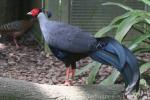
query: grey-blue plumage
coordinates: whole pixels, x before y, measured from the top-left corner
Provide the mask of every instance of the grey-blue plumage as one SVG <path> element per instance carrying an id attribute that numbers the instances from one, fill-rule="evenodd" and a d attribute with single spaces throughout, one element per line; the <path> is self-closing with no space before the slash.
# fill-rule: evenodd
<path id="1" fill-rule="evenodd" d="M 67 24 L 54 21 L 49 21 L 47 17 L 42 13 L 41 12 L 38 16 L 40 25 L 40 27 L 44 36 L 46 42 L 50 45 L 59 49 L 64 50 L 69 52 L 80 53 L 88 52 L 94 49 L 92 48 L 96 46 L 96 44 L 97 41 L 96 40 L 90 33 L 82 31 L 82 30 L 77 27 L 73 26 Z"/>
<path id="2" fill-rule="evenodd" d="M 54 54 L 57 58 L 61 60 L 67 65 L 73 64 L 77 61 L 89 55 L 92 59 L 104 64 L 113 65 L 123 76 L 125 80 L 126 86 L 126 94 L 130 93 L 134 88 L 138 87 L 139 83 L 140 73 L 139 74 L 139 69 L 136 58 L 128 49 L 114 39 L 110 37 L 106 37 L 96 38 L 92 36 L 89 32 L 86 32 L 79 28 L 78 27 L 63 23 L 54 21 L 50 21 L 45 15 L 42 11 L 37 16 L 39 21 L 41 30 L 45 40 L 48 44 Z"/>

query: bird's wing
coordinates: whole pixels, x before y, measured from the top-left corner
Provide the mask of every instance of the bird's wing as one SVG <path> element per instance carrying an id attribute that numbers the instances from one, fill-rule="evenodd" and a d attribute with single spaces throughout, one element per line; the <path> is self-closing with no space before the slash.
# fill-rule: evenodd
<path id="1" fill-rule="evenodd" d="M 58 23 L 53 23 L 53 29 L 52 26 L 48 29 L 50 29 L 49 31 L 49 35 L 50 35 L 48 39 L 47 40 L 48 43 L 52 46 L 56 48 L 70 52 L 77 53 L 82 53 L 89 52 L 95 49 L 95 44 L 96 46 L 97 41 L 90 33 L 86 32 L 84 32 L 84 31 L 77 27 L 66 24 Z"/>
<path id="2" fill-rule="evenodd" d="M 22 21 L 13 21 L 15 22 L 8 23 L 0 26 L 0 31 L 3 32 L 12 32 L 20 30 L 20 29 L 22 25 Z"/>

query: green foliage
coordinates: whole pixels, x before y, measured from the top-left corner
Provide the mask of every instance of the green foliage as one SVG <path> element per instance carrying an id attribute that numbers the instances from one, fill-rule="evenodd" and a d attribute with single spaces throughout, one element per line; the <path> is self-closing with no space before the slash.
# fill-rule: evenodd
<path id="1" fill-rule="evenodd" d="M 150 70 L 150 62 L 146 63 L 145 63 L 141 65 L 140 70 L 141 75 L 142 74 L 148 70 L 149 68 Z"/>
<path id="2" fill-rule="evenodd" d="M 100 37 L 104 35 L 106 33 L 115 28 L 117 28 L 117 26 L 115 25 L 109 25 L 99 30 L 95 35 L 95 37 Z"/>
<path id="3" fill-rule="evenodd" d="M 111 74 L 112 75 L 110 75 L 104 80 L 99 84 L 101 85 L 110 85 L 114 84 L 116 80 L 120 74 L 117 70 L 114 69 Z"/>
<path id="4" fill-rule="evenodd" d="M 38 24 L 37 24 L 35 25 L 34 26 L 32 32 L 32 33 L 34 36 L 39 45 L 43 47 L 45 52 L 48 53 L 50 53 L 50 50 L 48 46 L 44 41 L 44 39 L 41 32 L 40 28 Z"/>
<path id="5" fill-rule="evenodd" d="M 95 76 L 96 78 L 97 72 L 98 72 L 100 67 L 101 67 L 101 64 L 100 63 L 96 63 L 94 67 L 92 69 L 87 79 L 87 82 L 86 82 L 88 85 L 93 84 L 94 80 L 95 82 Z"/>
<path id="6" fill-rule="evenodd" d="M 145 33 L 147 34 L 143 34 L 138 37 L 134 39 L 130 45 L 129 49 L 132 50 L 136 49 L 139 44 L 143 41 L 149 38 L 150 37 L 150 33 Z"/>
<path id="7" fill-rule="evenodd" d="M 118 16 L 112 20 L 110 24 L 99 30 L 95 35 L 95 37 L 99 37 L 103 36 L 110 31 L 115 31 L 115 39 L 117 39 L 120 43 L 124 42 L 124 38 L 126 38 L 126 36 L 131 29 L 133 29 L 141 34 L 136 36 L 135 36 L 133 40 L 131 40 L 131 42 L 129 46 L 129 49 L 133 51 L 136 54 L 145 52 L 149 52 L 150 50 L 150 45 L 149 47 L 150 39 L 150 32 L 149 28 L 150 20 L 150 12 L 143 10 L 141 10 L 133 9 L 129 7 L 119 3 L 109 2 L 101 4 L 104 5 L 113 5 L 118 6 L 126 10 L 127 12 L 124 14 L 120 16 Z M 115 70 L 113 70 L 113 72 L 104 80 L 99 84 L 108 85 L 114 84 L 117 79 L 119 76 L 119 72 Z M 148 63 L 144 61 L 142 61 L 140 66 L 140 70 L 141 74 L 150 69 L 150 63 Z M 90 84 L 94 82 L 91 81 L 95 81 L 95 76 L 98 71 L 96 68 L 93 68 L 93 69 L 90 74 L 88 78 L 88 81 L 90 78 Z M 150 1 L 148 0 L 139 0 L 146 4 L 150 6 Z M 81 70 L 80 73 L 83 71 L 87 71 L 85 70 Z M 144 46 L 139 46 L 141 45 L 146 45 Z M 97 64 L 95 63 L 94 63 L 95 65 Z M 144 64 L 142 63 L 145 62 Z M 87 66 L 89 66 L 88 64 Z M 94 66 L 93 64 L 92 66 Z M 86 69 L 85 67 L 84 69 Z M 92 78 L 94 79 L 91 79 Z"/>
<path id="8" fill-rule="evenodd" d="M 36 26 L 35 24 L 32 30 L 32 33 L 34 36 L 37 42 L 42 46 L 44 43 L 42 35 L 40 30 L 39 25 L 36 24 Z"/>
<path id="9" fill-rule="evenodd" d="M 133 52 L 135 53 L 139 53 L 150 52 L 150 46 L 145 46 L 141 48 L 140 47 L 136 48 L 135 48 Z"/>
<path id="10" fill-rule="evenodd" d="M 83 67 L 79 70 L 76 69 L 76 73 L 75 76 L 81 75 L 82 73 L 88 70 L 91 70 L 97 63 L 98 62 L 94 61 L 93 62 Z"/>
<path id="11" fill-rule="evenodd" d="M 149 86 L 146 81 L 145 79 L 141 79 L 140 82 L 141 89 L 142 88 L 148 88 Z"/>
<path id="12" fill-rule="evenodd" d="M 129 30 L 131 29 L 132 25 L 133 25 L 138 22 L 138 21 L 135 19 L 139 16 L 131 15 L 129 17 L 125 19 L 120 23 L 116 32 L 115 39 L 116 39 L 120 42 L 122 42 L 123 39 Z"/>
<path id="13" fill-rule="evenodd" d="M 138 0 L 141 1 L 147 5 L 149 5 L 150 7 L 150 1 L 148 0 Z"/>
<path id="14" fill-rule="evenodd" d="M 80 75 L 84 72 L 88 70 L 92 70 L 91 71 L 88 78 L 87 79 L 86 83 L 90 85 L 91 83 L 92 85 L 95 80 L 96 75 L 99 70 L 101 66 L 101 64 L 96 62 L 97 61 L 93 61 L 93 62 L 83 67 L 79 70 L 76 70 L 76 76 Z"/>

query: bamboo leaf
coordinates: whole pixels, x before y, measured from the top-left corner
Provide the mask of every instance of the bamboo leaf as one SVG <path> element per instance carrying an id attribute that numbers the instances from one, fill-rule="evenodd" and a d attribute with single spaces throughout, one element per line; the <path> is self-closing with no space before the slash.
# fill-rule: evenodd
<path id="1" fill-rule="evenodd" d="M 100 37 L 104 35 L 104 34 L 117 27 L 116 25 L 109 25 L 99 30 L 95 35 L 95 37 Z"/>
<path id="2" fill-rule="evenodd" d="M 129 48 L 131 50 L 135 49 L 140 43 L 150 37 L 150 34 L 148 33 L 146 34 L 144 34 L 139 36 L 135 39 L 134 40 L 131 44 Z"/>
<path id="3" fill-rule="evenodd" d="M 114 84 L 118 77 L 119 77 L 120 73 L 121 72 L 119 72 L 115 69 L 114 69 L 111 74 L 112 75 L 110 75 L 99 84 L 100 85 L 110 85 Z"/>
<path id="4" fill-rule="evenodd" d="M 122 21 L 118 27 L 115 38 L 116 39 L 120 42 L 122 42 L 123 39 L 129 30 L 131 29 L 132 25 L 133 25 L 139 22 L 140 20 L 141 22 L 141 18 L 136 18 L 139 16 L 135 15 L 133 15 L 129 17 Z"/>
<path id="5" fill-rule="evenodd" d="M 87 79 L 87 83 L 88 85 L 93 84 L 93 83 L 95 80 L 96 75 L 99 70 L 101 66 L 101 64 L 100 63 L 96 63 L 96 64 L 92 69 Z"/>
<path id="6" fill-rule="evenodd" d="M 115 5 L 120 7 L 126 10 L 130 11 L 134 10 L 132 8 L 119 3 L 111 2 L 107 2 L 102 4 L 103 5 Z"/>
<path id="7" fill-rule="evenodd" d="M 150 62 L 149 62 L 147 63 L 146 63 L 142 65 L 141 64 L 140 70 L 141 75 L 143 73 L 149 69 L 150 69 Z"/>

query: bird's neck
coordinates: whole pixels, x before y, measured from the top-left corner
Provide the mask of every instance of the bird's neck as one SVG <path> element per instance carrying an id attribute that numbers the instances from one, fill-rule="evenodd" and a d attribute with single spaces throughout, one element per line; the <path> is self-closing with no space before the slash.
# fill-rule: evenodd
<path id="1" fill-rule="evenodd" d="M 49 19 L 47 17 L 42 11 L 41 13 L 39 13 L 38 17 L 37 15 L 40 25 L 42 25 L 48 22 Z"/>
<path id="2" fill-rule="evenodd" d="M 42 13 L 39 13 L 38 17 L 37 15 L 40 27 L 41 30 L 43 35 L 46 42 L 50 40 L 49 28 L 48 30 L 47 26 L 47 23 L 49 23 L 49 20 L 45 14 L 41 12 Z"/>

